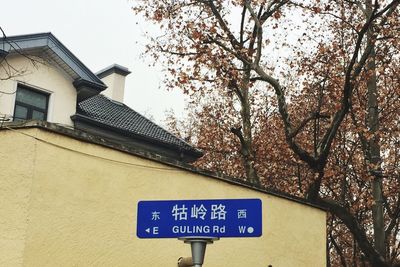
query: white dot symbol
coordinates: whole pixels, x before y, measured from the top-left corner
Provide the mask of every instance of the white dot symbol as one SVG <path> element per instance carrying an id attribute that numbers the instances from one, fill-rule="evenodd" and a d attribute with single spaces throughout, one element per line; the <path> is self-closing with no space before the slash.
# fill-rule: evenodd
<path id="1" fill-rule="evenodd" d="M 251 234 L 252 233 L 254 232 L 254 228 L 252 227 L 248 227 L 247 230 L 247 232 Z"/>

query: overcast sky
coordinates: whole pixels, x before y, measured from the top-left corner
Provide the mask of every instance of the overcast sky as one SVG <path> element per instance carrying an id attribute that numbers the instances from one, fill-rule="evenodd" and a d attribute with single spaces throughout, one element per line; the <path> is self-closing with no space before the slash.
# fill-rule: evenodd
<path id="1" fill-rule="evenodd" d="M 132 108 L 145 115 L 152 115 L 158 123 L 164 117 L 165 109 L 174 108 L 176 114 L 181 114 L 184 106 L 184 98 L 178 90 L 168 92 L 162 88 L 162 78 L 161 67 L 149 67 L 150 59 L 141 57 L 147 40 L 143 35 L 148 31 L 155 33 L 157 28 L 135 15 L 131 10 L 132 1 L 123 0 L 9 0 L 0 0 L 1 7 L 3 11 L 0 17 L 0 25 L 8 36 L 44 32 L 51 32 L 73 53 L 90 69 L 95 72 L 115 63 L 128 67 L 132 73 L 127 78 L 124 102 Z"/>

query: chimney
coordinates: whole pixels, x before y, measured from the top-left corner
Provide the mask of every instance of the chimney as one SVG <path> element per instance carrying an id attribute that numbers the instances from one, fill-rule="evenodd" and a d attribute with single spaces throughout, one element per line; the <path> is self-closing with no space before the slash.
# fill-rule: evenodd
<path id="1" fill-rule="evenodd" d="M 107 85 L 107 89 L 101 93 L 113 100 L 120 102 L 123 102 L 124 98 L 125 80 L 126 76 L 131 73 L 127 68 L 117 64 L 114 64 L 96 73 L 97 76 Z"/>

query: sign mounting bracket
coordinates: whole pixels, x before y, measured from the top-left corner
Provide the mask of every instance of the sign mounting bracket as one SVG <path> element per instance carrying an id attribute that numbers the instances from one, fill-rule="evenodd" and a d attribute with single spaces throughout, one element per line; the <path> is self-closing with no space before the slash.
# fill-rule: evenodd
<path id="1" fill-rule="evenodd" d="M 190 237 L 182 237 L 177 239 L 184 241 L 184 243 L 187 243 L 191 245 L 192 260 L 193 266 L 194 267 L 202 267 L 204 260 L 206 248 L 207 244 L 211 244 L 215 241 L 219 240 L 219 238 L 217 237 L 206 237 L 196 236 Z"/>

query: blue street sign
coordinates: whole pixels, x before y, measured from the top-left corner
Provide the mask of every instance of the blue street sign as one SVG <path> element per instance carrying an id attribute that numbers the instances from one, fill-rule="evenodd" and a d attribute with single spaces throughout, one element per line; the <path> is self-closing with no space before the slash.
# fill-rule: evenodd
<path id="1" fill-rule="evenodd" d="M 141 201 L 138 203 L 137 222 L 137 236 L 140 238 L 173 238 L 193 236 L 210 237 L 258 237 L 262 235 L 262 203 L 260 199 L 216 199 L 214 200 L 186 200 L 164 201 Z"/>

